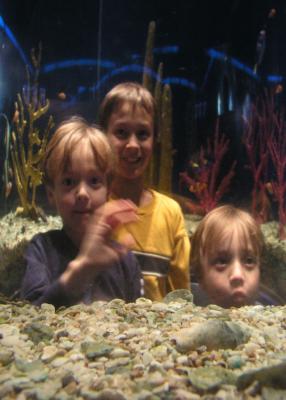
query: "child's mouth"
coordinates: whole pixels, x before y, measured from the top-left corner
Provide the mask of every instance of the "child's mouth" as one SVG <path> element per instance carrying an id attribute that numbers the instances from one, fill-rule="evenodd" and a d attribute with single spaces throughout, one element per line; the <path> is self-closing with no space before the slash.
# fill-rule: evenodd
<path id="1" fill-rule="evenodd" d="M 232 296 L 233 298 L 238 301 L 242 301 L 245 300 L 246 296 L 245 292 L 241 290 L 238 290 L 234 292 L 233 291 Z"/>
<path id="2" fill-rule="evenodd" d="M 140 162 L 141 161 L 141 157 L 138 157 L 134 158 L 122 158 L 122 160 L 130 164 L 136 164 Z"/>

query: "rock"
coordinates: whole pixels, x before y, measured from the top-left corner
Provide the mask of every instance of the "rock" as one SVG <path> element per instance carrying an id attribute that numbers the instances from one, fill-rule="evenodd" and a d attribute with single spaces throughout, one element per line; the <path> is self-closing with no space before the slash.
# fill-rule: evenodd
<path id="1" fill-rule="evenodd" d="M 216 390 L 223 384 L 227 384 L 234 385 L 236 381 L 236 376 L 231 372 L 221 367 L 203 367 L 191 370 L 189 374 L 189 379 L 191 383 L 196 389 L 200 393 L 210 392 Z"/>
<path id="2" fill-rule="evenodd" d="M 85 354 L 88 359 L 92 360 L 96 358 L 110 354 L 114 348 L 114 347 L 104 342 L 84 342 L 82 343 L 81 344 L 81 351 Z"/>
<path id="3" fill-rule="evenodd" d="M 227 363 L 229 367 L 229 368 L 234 369 L 238 369 L 242 367 L 245 363 L 245 359 L 243 359 L 241 355 L 233 355 L 227 359 Z"/>
<path id="4" fill-rule="evenodd" d="M 251 371 L 248 371 L 239 376 L 237 382 L 237 386 L 239 390 L 245 389 L 248 386 L 254 381 L 258 381 L 261 386 L 269 386 L 277 388 L 286 389 L 286 362 L 285 362 L 272 366 L 262 368 Z"/>
<path id="5" fill-rule="evenodd" d="M 165 303 L 175 302 L 179 300 L 186 300 L 184 301 L 189 302 L 193 303 L 193 296 L 190 290 L 184 289 L 179 289 L 168 293 L 164 298 L 163 301 Z"/>
<path id="6" fill-rule="evenodd" d="M 44 365 L 43 365 L 42 361 L 38 360 L 30 361 L 32 362 L 27 362 L 23 360 L 19 359 L 16 359 L 15 361 L 15 365 L 18 370 L 25 373 L 30 373 L 39 370 L 43 369 Z"/>
<path id="7" fill-rule="evenodd" d="M 5 366 L 9 364 L 13 361 L 14 357 L 14 352 L 11 350 L 3 350 L 1 351 L 0 352 L 0 364 L 2 364 L 2 366 Z"/>
<path id="8" fill-rule="evenodd" d="M 263 387 L 261 392 L 263 400 L 285 400 L 286 398 L 286 390 L 283 390 L 275 389 L 271 387 Z"/>
<path id="9" fill-rule="evenodd" d="M 185 400 L 200 400 L 201 398 L 201 396 L 197 394 L 193 393 L 190 392 L 190 391 L 182 389 L 179 389 L 175 391 L 175 395 L 174 399 Z"/>
<path id="10" fill-rule="evenodd" d="M 130 356 L 130 352 L 121 348 L 115 348 L 110 355 L 110 358 L 115 358 L 113 359 L 117 358 L 126 357 Z"/>
<path id="11" fill-rule="evenodd" d="M 180 352 L 184 353 L 198 348 L 202 346 L 206 346 L 207 350 L 219 349 L 236 348 L 238 345 L 247 341 L 249 337 L 249 333 L 244 330 L 237 324 L 231 322 L 227 322 L 219 320 L 209 320 L 204 323 L 198 323 L 189 328 L 181 329 L 173 338 L 176 344 L 176 349 Z"/>
<path id="12" fill-rule="evenodd" d="M 22 332 L 28 335 L 30 339 L 31 340 L 36 344 L 37 344 L 42 341 L 46 343 L 49 343 L 52 338 L 53 338 L 54 334 L 53 330 L 48 326 L 40 323 L 38 322 L 34 322 L 32 323 L 28 323 L 24 328 Z"/>
<path id="13" fill-rule="evenodd" d="M 84 400 L 126 400 L 126 398 L 120 391 L 108 389 L 105 389 L 97 393 L 89 391 L 82 391 L 81 394 Z"/>
<path id="14" fill-rule="evenodd" d="M 58 348 L 54 345 L 49 345 L 51 346 L 46 346 L 43 348 L 43 352 L 41 356 L 41 360 L 46 363 L 50 362 L 54 359 L 59 356 L 63 356 L 65 353 L 65 351 Z"/>

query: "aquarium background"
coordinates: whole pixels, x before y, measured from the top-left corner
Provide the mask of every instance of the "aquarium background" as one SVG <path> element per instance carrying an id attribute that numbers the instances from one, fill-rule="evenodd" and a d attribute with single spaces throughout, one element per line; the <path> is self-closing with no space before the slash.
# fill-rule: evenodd
<path id="1" fill-rule="evenodd" d="M 281 86 L 276 98 L 283 105 L 285 98 L 284 89 L 286 48 L 286 7 L 283 1 L 254 0 L 250 1 L 236 0 L 217 1 L 205 0 L 150 1 L 134 0 L 85 0 L 81 1 L 7 0 L 0 3 L 0 110 L 11 122 L 14 112 L 14 104 L 17 93 L 22 91 L 26 83 L 26 65 L 32 71 L 30 51 L 42 43 L 42 56 L 39 80 L 40 87 L 51 103 L 49 113 L 53 115 L 56 123 L 71 115 L 80 114 L 90 121 L 96 121 L 98 106 L 107 91 L 117 83 L 128 80 L 142 81 L 142 77 L 148 27 L 151 20 L 156 24 L 154 50 L 154 76 L 159 63 L 163 62 L 163 83 L 169 83 L 172 91 L 173 137 L 173 163 L 172 192 L 186 196 L 190 194 L 187 187 L 180 184 L 179 174 L 187 169 L 191 159 L 196 160 L 201 146 L 205 146 L 208 138 L 213 137 L 216 119 L 220 116 L 220 128 L 230 141 L 229 148 L 223 162 L 221 174 L 228 171 L 233 160 L 237 160 L 234 178 L 224 199 L 243 205 L 250 201 L 250 193 L 253 183 L 250 172 L 246 169 L 247 159 L 242 143 L 243 119 L 250 101 L 260 95 L 264 88 Z M 1 176 L 3 173 L 4 145 L 1 141 Z M 1 123 L 1 134 L 4 129 L 3 117 Z"/>

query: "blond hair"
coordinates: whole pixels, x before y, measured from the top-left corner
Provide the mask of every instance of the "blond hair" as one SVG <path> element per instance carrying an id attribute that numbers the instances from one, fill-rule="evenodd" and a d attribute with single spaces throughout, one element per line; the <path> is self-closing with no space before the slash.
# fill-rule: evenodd
<path id="1" fill-rule="evenodd" d="M 96 166 L 103 175 L 108 175 L 111 173 L 113 164 L 113 154 L 109 143 L 106 137 L 97 126 L 88 124 L 82 117 L 73 117 L 60 124 L 48 144 L 46 150 L 43 162 L 44 183 L 48 185 L 53 185 L 56 175 L 65 171 L 69 165 L 71 156 L 73 152 L 81 141 L 87 142 L 94 155 Z"/>
<path id="2" fill-rule="evenodd" d="M 248 248 L 250 244 L 259 264 L 260 262 L 263 246 L 263 236 L 259 226 L 251 215 L 247 212 L 231 205 L 225 205 L 216 208 L 209 212 L 202 220 L 199 224 L 191 240 L 192 245 L 191 258 L 191 267 L 196 277 L 200 280 L 202 277 L 202 270 L 201 261 L 204 256 L 208 254 L 212 254 L 219 245 L 228 238 L 232 236 L 235 230 L 237 230 L 242 246 Z"/>
<path id="3" fill-rule="evenodd" d="M 155 100 L 152 94 L 144 87 L 140 84 L 135 82 L 126 82 L 117 85 L 108 92 L 102 102 L 99 112 L 99 123 L 105 131 L 107 131 L 111 115 L 119 109 L 124 103 L 128 103 L 132 107 L 132 111 L 136 110 L 138 107 L 144 110 L 147 114 L 151 116 L 153 121 L 154 127 L 154 136 L 157 131 L 157 115 Z"/>

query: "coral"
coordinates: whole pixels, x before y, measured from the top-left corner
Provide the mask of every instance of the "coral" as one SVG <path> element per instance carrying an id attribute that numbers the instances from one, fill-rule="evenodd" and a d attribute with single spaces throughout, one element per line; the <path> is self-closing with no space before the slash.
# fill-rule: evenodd
<path id="1" fill-rule="evenodd" d="M 251 195 L 251 210 L 252 214 L 258 223 L 265 223 L 269 218 L 270 203 L 267 189 L 269 157 L 269 151 L 267 143 L 269 134 L 272 129 L 272 117 L 270 113 L 270 103 L 261 98 L 256 101 L 256 104 L 252 104 L 250 113 L 248 118 L 244 120 L 244 130 L 242 140 L 245 146 L 249 164 L 246 166 L 251 172 L 253 179 L 253 187 Z"/>
<path id="2" fill-rule="evenodd" d="M 285 200 L 286 190 L 286 124 L 283 113 L 273 112 L 272 117 L 275 122 L 275 129 L 269 137 L 268 142 L 267 141 L 271 159 L 276 173 L 276 179 L 271 181 L 271 185 L 274 197 L 275 197 L 278 203 L 279 234 L 280 240 L 285 240 L 286 238 L 285 226 L 286 222 L 286 204 Z"/>
<path id="3" fill-rule="evenodd" d="M 217 120 L 214 138 L 212 142 L 209 138 L 207 148 L 201 148 L 198 161 L 196 162 L 190 159 L 190 171 L 180 172 L 180 182 L 188 185 L 189 190 L 198 201 L 197 203 L 189 199 L 185 205 L 189 212 L 204 215 L 215 207 L 221 199 L 224 194 L 228 191 L 230 183 L 233 177 L 235 172 L 236 161 L 233 162 L 228 172 L 224 177 L 220 179 L 220 172 L 223 159 L 229 148 L 229 141 L 219 130 L 219 120 Z"/>
<path id="4" fill-rule="evenodd" d="M 30 217 L 35 219 L 43 215 L 41 211 L 36 205 L 36 189 L 42 182 L 42 174 L 40 166 L 45 150 L 49 133 L 53 126 L 53 119 L 51 115 L 42 134 L 38 124 L 41 117 L 46 114 L 49 108 L 49 102 L 38 84 L 38 77 L 40 65 L 41 53 L 40 49 L 38 57 L 32 49 L 32 59 L 35 69 L 33 86 L 30 83 L 30 77 L 28 71 L 28 82 L 23 90 L 23 94 L 18 94 L 15 104 L 15 111 L 13 121 L 11 152 L 14 179 L 18 193 L 21 207 L 17 210 L 20 215 Z"/>
<path id="5" fill-rule="evenodd" d="M 285 200 L 286 190 L 286 126 L 284 110 L 276 104 L 275 91 L 268 90 L 253 104 L 249 118 L 245 123 L 245 130 L 243 138 L 249 161 L 249 168 L 252 173 L 254 183 L 252 193 L 252 212 L 257 221 L 261 223 L 268 221 L 268 211 L 270 207 L 269 193 L 271 193 L 278 204 L 279 234 L 280 239 L 286 239 L 285 225 L 286 223 L 286 204 Z M 271 166 L 274 173 L 270 176 L 269 171 Z"/>

